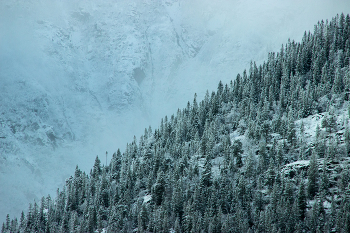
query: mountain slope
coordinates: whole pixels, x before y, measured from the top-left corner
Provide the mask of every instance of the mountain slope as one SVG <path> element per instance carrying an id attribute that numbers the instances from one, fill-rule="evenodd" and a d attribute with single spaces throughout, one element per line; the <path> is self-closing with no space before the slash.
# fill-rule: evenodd
<path id="1" fill-rule="evenodd" d="M 141 135 L 145 126 L 157 126 L 159 117 L 174 112 L 197 92 L 200 99 L 204 98 L 206 89 L 211 89 L 220 80 L 228 82 L 244 67 L 249 67 L 250 59 L 262 63 L 268 51 L 275 50 L 289 38 L 300 38 L 304 29 L 312 29 L 314 22 L 321 18 L 328 18 L 349 7 L 347 1 L 325 2 L 321 4 L 317 1 L 306 3 L 269 1 L 262 3 L 254 1 L 222 1 L 218 4 L 211 1 L 116 1 L 106 1 L 99 3 L 92 1 L 75 1 L 56 3 L 32 0 L 27 2 L 5 1 L 0 3 L 1 16 L 0 25 L 0 89 L 1 133 L 0 146 L 0 185 L 7 188 L 0 189 L 0 216 L 5 217 L 6 213 L 19 216 L 20 210 L 26 208 L 28 203 L 48 193 L 54 196 L 57 186 L 63 185 L 77 163 L 83 171 L 88 171 L 96 154 L 114 151 L 118 147 L 123 149 L 133 135 Z"/>
<path id="2" fill-rule="evenodd" d="M 71 231 L 92 232 L 96 231 L 121 232 L 191 231 L 224 232 L 293 232 L 297 231 L 310 232 L 345 232 L 349 230 L 349 165 L 350 140 L 349 121 L 350 55 L 350 15 L 341 14 L 326 22 L 322 21 L 315 26 L 314 33 L 305 33 L 300 44 L 289 40 L 278 53 L 270 53 L 266 62 L 259 66 L 252 62 L 249 70 L 237 75 L 236 79 L 228 85 L 220 82 L 216 92 L 207 92 L 203 100 L 198 102 L 197 97 L 183 109 L 170 117 L 164 116 L 159 127 L 153 131 L 150 127 L 138 141 L 134 138 L 123 153 L 117 150 L 108 166 L 102 166 L 98 156 L 89 175 L 76 167 L 75 174 L 66 180 L 66 184 L 54 200 L 49 196 L 41 199 L 41 205 L 31 203 L 27 214 L 22 213 L 21 220 L 9 220 L 3 226 L 3 231 Z"/>

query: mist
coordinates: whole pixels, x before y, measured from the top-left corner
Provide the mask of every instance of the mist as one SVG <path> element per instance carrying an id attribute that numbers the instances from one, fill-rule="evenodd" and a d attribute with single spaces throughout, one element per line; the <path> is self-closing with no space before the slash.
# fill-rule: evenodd
<path id="1" fill-rule="evenodd" d="M 347 0 L 325 1 L 278 0 L 256 1 L 202 0 L 184 1 L 123 1 L 17 1 L 0 1 L 0 136 L 7 137 L 0 140 L 0 218 L 5 219 L 7 212 L 13 217 L 19 217 L 20 212 L 28 207 L 28 203 L 47 195 L 55 196 L 56 189 L 62 187 L 66 179 L 73 174 L 76 164 L 88 174 L 97 154 L 105 165 L 105 154 L 108 150 L 107 163 L 118 148 L 123 152 L 127 143 L 132 142 L 134 134 L 138 140 L 147 127 L 157 128 L 162 117 L 176 113 L 178 108 L 184 108 L 197 92 L 199 101 L 204 97 L 206 90 L 215 90 L 219 81 L 227 83 L 244 70 L 249 68 L 250 61 L 261 63 L 267 58 L 268 52 L 278 52 L 281 45 L 287 43 L 288 38 L 299 42 L 305 31 L 312 31 L 316 21 L 329 19 L 342 12 L 350 12 L 350 4 Z"/>

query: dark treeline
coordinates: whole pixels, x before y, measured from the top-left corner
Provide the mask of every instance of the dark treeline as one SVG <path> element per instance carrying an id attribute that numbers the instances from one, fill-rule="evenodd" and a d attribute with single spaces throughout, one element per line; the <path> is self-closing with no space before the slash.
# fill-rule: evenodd
<path id="1" fill-rule="evenodd" d="M 128 144 L 124 153 L 117 150 L 108 166 L 102 166 L 99 157 L 88 175 L 76 167 L 75 174 L 68 179 L 62 190 L 57 190 L 57 198 L 43 197 L 40 204 L 30 204 L 27 213 L 22 212 L 20 219 L 11 219 L 8 215 L 1 232 L 100 232 L 104 229 L 108 232 L 301 232 L 350 232 L 350 175 L 348 159 L 350 136 L 348 128 L 348 113 L 340 122 L 337 112 L 348 107 L 350 86 L 350 16 L 341 14 L 326 22 L 322 21 L 315 25 L 313 34 L 306 31 L 300 44 L 289 40 L 278 53 L 270 53 L 266 62 L 259 66 L 252 62 L 249 70 L 237 75 L 234 81 L 225 85 L 220 82 L 216 92 L 207 92 L 204 99 L 198 103 L 195 95 L 194 100 L 174 115 L 162 118 L 159 129 L 145 129 L 144 135 Z M 304 123 L 300 123 L 304 118 L 317 114 L 323 116 L 321 124 L 316 126 L 315 138 L 306 139 Z"/>

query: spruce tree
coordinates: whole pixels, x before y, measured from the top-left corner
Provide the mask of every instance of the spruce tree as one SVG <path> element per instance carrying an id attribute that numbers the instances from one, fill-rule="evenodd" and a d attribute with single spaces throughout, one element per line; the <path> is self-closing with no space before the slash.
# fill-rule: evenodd
<path id="1" fill-rule="evenodd" d="M 200 183 L 201 187 L 208 187 L 212 185 L 212 165 L 209 157 L 207 155 L 206 160 L 204 167 L 204 170 L 201 177 Z"/>
<path id="2" fill-rule="evenodd" d="M 298 219 L 303 222 L 306 216 L 307 202 L 307 198 L 305 192 L 305 186 L 303 181 L 300 181 L 299 189 L 296 201 L 297 209 L 297 213 Z"/>
<path id="3" fill-rule="evenodd" d="M 158 173 L 156 183 L 153 185 L 152 190 L 152 197 L 154 200 L 156 204 L 156 205 L 160 205 L 162 202 L 164 198 L 165 184 L 164 174 L 162 171 Z"/>
<path id="4" fill-rule="evenodd" d="M 318 190 L 318 166 L 317 161 L 316 152 L 313 151 L 309 166 L 307 174 L 308 176 L 307 192 L 309 197 L 310 198 L 312 199 L 315 195 Z"/>
<path id="5" fill-rule="evenodd" d="M 323 193 L 324 194 L 328 194 L 329 190 L 329 177 L 327 169 L 327 158 L 324 158 L 323 162 L 321 178 L 320 180 L 319 191 Z"/>
<path id="6" fill-rule="evenodd" d="M 239 140 L 235 140 L 232 146 L 232 153 L 233 155 L 236 159 L 236 163 L 237 167 L 241 167 L 243 166 L 242 157 L 242 153 L 244 152 L 242 148 L 242 142 Z"/>
<path id="7" fill-rule="evenodd" d="M 270 189 L 273 187 L 275 180 L 276 175 L 274 163 L 272 159 L 270 159 L 270 162 L 269 167 L 267 171 L 267 174 L 266 183 Z"/>
<path id="8" fill-rule="evenodd" d="M 101 166 L 101 162 L 99 158 L 98 157 L 97 155 L 95 161 L 92 172 L 92 176 L 93 178 L 97 178 L 101 173 L 102 171 Z"/>
<path id="9" fill-rule="evenodd" d="M 146 204 L 143 204 L 141 207 L 141 211 L 139 213 L 138 218 L 138 222 L 139 232 L 142 232 L 147 229 L 149 218 L 149 214 L 147 209 Z"/>

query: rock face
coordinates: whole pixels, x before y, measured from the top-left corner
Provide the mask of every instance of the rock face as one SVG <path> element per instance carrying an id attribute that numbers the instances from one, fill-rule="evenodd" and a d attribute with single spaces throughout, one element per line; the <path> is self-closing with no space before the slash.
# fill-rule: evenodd
<path id="1" fill-rule="evenodd" d="M 213 90 L 221 79 L 226 84 L 245 68 L 249 69 L 250 60 L 261 62 L 267 57 L 267 53 L 276 49 L 290 37 L 299 41 L 304 30 L 311 29 L 318 20 L 331 17 L 345 9 L 349 9 L 349 4 L 341 1 L 332 8 L 323 3 L 321 12 L 314 15 L 314 4 L 300 7 L 291 0 L 282 4 L 272 0 L 266 5 L 252 1 L 187 1 L 181 0 L 151 1 L 71 1 L 67 2 L 31 1 L 11 1 L 0 2 L 0 187 L 0 218 L 5 218 L 6 212 L 18 217 L 21 210 L 27 208 L 27 203 L 48 194 L 54 195 L 55 191 L 74 170 L 76 163 L 84 170 L 90 168 L 97 153 L 103 156 L 106 150 L 111 152 L 131 141 L 134 134 L 140 135 L 148 125 L 157 126 L 162 116 L 175 113 L 177 108 L 185 107 L 187 101 L 192 99 L 195 92 L 202 98 L 206 89 Z"/>

